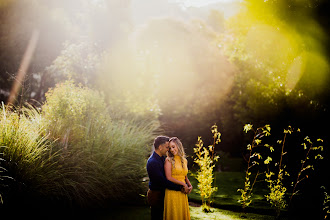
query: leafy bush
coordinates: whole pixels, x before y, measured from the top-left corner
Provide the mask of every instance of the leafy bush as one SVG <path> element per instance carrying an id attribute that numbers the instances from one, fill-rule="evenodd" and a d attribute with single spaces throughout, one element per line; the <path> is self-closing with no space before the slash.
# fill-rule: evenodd
<path id="1" fill-rule="evenodd" d="M 105 127 L 111 122 L 102 96 L 97 92 L 87 88 L 79 87 L 75 86 L 73 82 L 67 80 L 64 84 L 59 84 L 53 89 L 49 90 L 46 95 L 46 103 L 42 106 L 43 112 L 44 123 L 51 137 L 55 139 L 60 139 L 65 146 L 63 147 L 67 148 L 70 141 L 70 148 L 75 147 L 82 148 L 80 147 L 90 148 L 90 145 L 98 145 L 102 143 L 95 143 L 95 141 L 102 141 L 100 135 L 99 131 L 105 130 Z"/>

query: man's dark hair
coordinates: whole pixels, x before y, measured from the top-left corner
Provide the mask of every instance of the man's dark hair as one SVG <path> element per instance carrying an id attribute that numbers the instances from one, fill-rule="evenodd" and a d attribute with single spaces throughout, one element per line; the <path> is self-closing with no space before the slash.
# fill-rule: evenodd
<path id="1" fill-rule="evenodd" d="M 156 151 L 162 143 L 163 144 L 169 141 L 169 137 L 165 136 L 158 136 L 154 139 L 154 143 L 153 144 Z"/>

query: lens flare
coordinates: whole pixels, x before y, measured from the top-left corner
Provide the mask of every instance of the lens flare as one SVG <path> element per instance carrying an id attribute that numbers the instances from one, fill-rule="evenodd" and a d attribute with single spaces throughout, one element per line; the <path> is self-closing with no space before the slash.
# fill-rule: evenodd
<path id="1" fill-rule="evenodd" d="M 24 77 L 26 74 L 28 70 L 33 55 L 39 38 L 39 32 L 38 30 L 34 30 L 31 37 L 25 52 L 18 71 L 17 74 L 16 79 L 12 87 L 8 101 L 8 104 L 12 104 L 16 98 L 18 92 L 22 84 Z"/>

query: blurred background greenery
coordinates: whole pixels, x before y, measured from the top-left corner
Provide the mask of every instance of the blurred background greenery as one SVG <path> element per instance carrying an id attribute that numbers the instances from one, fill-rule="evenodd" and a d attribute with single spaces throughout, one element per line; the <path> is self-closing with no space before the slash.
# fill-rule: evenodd
<path id="1" fill-rule="evenodd" d="M 28 102 L 40 106 L 45 100 L 45 93 L 55 85 L 68 79 L 102 93 L 107 106 L 114 114 L 118 109 L 128 117 L 159 121 L 161 128 L 169 135 L 175 135 L 183 139 L 189 154 L 198 135 L 207 136 L 209 127 L 217 122 L 223 134 L 222 150 L 238 156 L 244 141 L 240 130 L 245 123 L 251 123 L 257 126 L 269 123 L 274 127 L 284 127 L 290 124 L 295 127 L 304 127 L 314 133 L 326 134 L 325 129 L 314 129 L 324 127 L 328 124 L 329 98 L 329 33 L 327 11 L 329 7 L 327 1 L 298 1 L 294 0 L 286 1 L 221 1 L 206 5 L 198 5 L 196 1 L 138 1 L 95 0 L 71 1 L 28 1 L 2 0 L 0 9 L 1 21 L 0 51 L 1 62 L 0 99 L 6 103 L 15 80 L 19 65 L 33 30 L 38 30 L 40 34 L 36 49 L 16 100 L 16 104 Z"/>

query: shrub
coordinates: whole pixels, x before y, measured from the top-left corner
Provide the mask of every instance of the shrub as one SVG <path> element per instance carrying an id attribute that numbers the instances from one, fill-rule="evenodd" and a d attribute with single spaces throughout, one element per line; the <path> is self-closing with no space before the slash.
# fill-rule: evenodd
<path id="1" fill-rule="evenodd" d="M 319 153 L 324 150 L 322 144 L 323 140 L 318 138 L 316 142 L 312 142 L 310 138 L 306 136 L 301 146 L 303 146 L 304 159 L 300 160 L 301 164 L 300 169 L 298 168 L 289 171 L 287 166 L 284 161 L 284 157 L 287 153 L 285 150 L 285 146 L 287 143 L 288 135 L 290 135 L 294 132 L 300 132 L 300 128 L 296 130 L 289 125 L 288 128 L 283 130 L 284 135 L 282 140 L 278 140 L 277 143 L 281 145 L 280 150 L 279 160 L 271 169 L 269 165 L 272 160 L 269 156 L 270 160 L 263 163 L 267 164 L 268 170 L 266 173 L 266 181 L 268 182 L 270 191 L 268 195 L 265 195 L 267 201 L 275 208 L 278 218 L 282 209 L 287 207 L 291 204 L 293 196 L 298 193 L 298 185 L 304 180 L 308 178 L 308 170 L 314 170 L 313 161 L 323 159 L 322 155 Z M 289 199 L 286 198 L 286 193 L 289 188 L 288 183 L 286 186 L 284 180 L 286 176 L 288 178 L 293 175 L 296 171 L 296 179 L 292 181 L 291 185 L 292 187 L 292 191 Z M 272 178 L 273 175 L 276 178 Z M 318 144 L 318 146 L 314 145 Z"/>
<path id="2" fill-rule="evenodd" d="M 252 124 L 247 124 L 243 127 L 245 132 L 253 131 L 254 135 L 253 139 L 251 143 L 247 145 L 248 157 L 247 159 L 245 158 L 247 162 L 247 168 L 245 174 L 245 178 L 244 187 L 243 189 L 239 189 L 236 191 L 241 192 L 241 198 L 238 202 L 242 204 L 243 211 L 247 206 L 249 206 L 252 201 L 252 193 L 254 185 L 260 173 L 259 169 L 257 173 L 255 176 L 252 185 L 250 180 L 251 172 L 251 168 L 260 164 L 259 163 L 258 161 L 262 158 L 261 154 L 256 151 L 256 149 L 261 143 L 262 142 L 261 137 L 270 135 L 270 129 L 271 129 L 269 125 L 265 125 L 264 127 L 260 127 L 254 130 Z"/>
<path id="3" fill-rule="evenodd" d="M 215 163 L 219 157 L 214 155 L 215 151 L 214 152 L 215 145 L 219 143 L 221 134 L 218 132 L 216 124 L 211 127 L 213 135 L 213 144 L 207 147 L 203 146 L 203 142 L 200 136 L 194 149 L 195 157 L 194 162 L 199 166 L 199 170 L 197 172 L 196 177 L 198 184 L 199 194 L 201 195 L 202 203 L 202 208 L 204 212 L 210 212 L 210 207 L 212 202 L 212 198 L 213 194 L 217 191 L 217 187 L 213 187 L 214 178 L 214 174 L 213 169 L 214 171 Z"/>
<path id="4" fill-rule="evenodd" d="M 99 131 L 104 131 L 106 127 L 111 121 L 104 102 L 102 95 L 97 92 L 87 88 L 77 86 L 71 81 L 66 81 L 65 83 L 57 85 L 54 89 L 50 89 L 46 94 L 46 101 L 42 108 L 44 123 L 50 135 L 54 140 L 59 139 L 65 148 L 69 147 L 86 148 L 93 149 L 92 145 L 99 145 L 102 143 L 95 143 L 95 141 L 103 141 Z M 103 137 L 103 139 L 107 139 L 107 137 Z"/>

